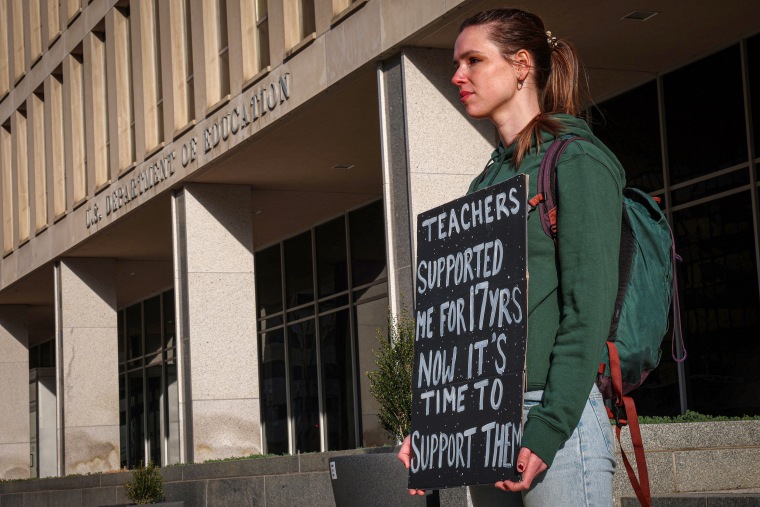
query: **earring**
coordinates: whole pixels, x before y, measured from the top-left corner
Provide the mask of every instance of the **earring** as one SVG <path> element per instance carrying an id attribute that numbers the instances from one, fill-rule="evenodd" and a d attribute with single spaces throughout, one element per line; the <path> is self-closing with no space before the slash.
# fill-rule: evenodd
<path id="1" fill-rule="evenodd" d="M 523 88 L 524 80 L 525 79 L 522 79 L 518 78 L 517 85 L 517 90 L 521 90 Z"/>

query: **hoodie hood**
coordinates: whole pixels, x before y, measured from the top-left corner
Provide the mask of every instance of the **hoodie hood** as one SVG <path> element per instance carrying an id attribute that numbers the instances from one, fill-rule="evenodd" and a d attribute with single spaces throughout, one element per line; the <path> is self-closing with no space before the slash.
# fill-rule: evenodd
<path id="1" fill-rule="evenodd" d="M 618 171 L 623 181 L 625 181 L 625 173 L 623 168 L 617 158 L 591 131 L 585 120 L 563 113 L 559 113 L 550 115 L 561 122 L 563 126 L 562 135 L 577 135 L 587 140 L 603 153 L 614 164 L 612 164 Z M 492 154 L 488 165 L 494 164 L 499 167 L 511 158 L 514 152 L 516 143 L 514 142 L 506 147 L 500 142 Z M 547 145 L 555 139 L 553 134 L 542 130 L 541 135 L 541 150 L 545 151 Z"/>

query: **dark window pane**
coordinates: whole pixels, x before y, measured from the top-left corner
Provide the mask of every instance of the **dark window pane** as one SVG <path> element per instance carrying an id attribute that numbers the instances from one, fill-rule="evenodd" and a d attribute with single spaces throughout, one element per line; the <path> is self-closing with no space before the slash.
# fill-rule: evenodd
<path id="1" fill-rule="evenodd" d="M 128 467 L 127 452 L 128 452 L 127 435 L 127 402 L 126 395 L 126 375 L 120 373 L 119 378 L 119 406 L 120 428 L 120 465 L 122 469 Z"/>
<path id="2" fill-rule="evenodd" d="M 346 295 L 335 297 L 325 301 L 319 303 L 319 313 L 321 313 L 344 306 L 348 305 L 349 301 L 347 293 Z"/>
<path id="3" fill-rule="evenodd" d="M 39 359 L 39 367 L 56 367 L 55 358 L 55 344 L 54 340 L 50 340 L 41 344 L 39 347 L 40 348 Z"/>
<path id="4" fill-rule="evenodd" d="M 746 168 L 723 175 L 672 191 L 673 203 L 674 206 L 690 202 L 705 197 L 745 185 L 749 183 L 749 173 Z"/>
<path id="5" fill-rule="evenodd" d="M 311 233 L 307 232 L 284 241 L 284 258 L 286 289 L 287 308 L 291 308 L 314 301 L 314 287 L 311 242 Z"/>
<path id="6" fill-rule="evenodd" d="M 121 364 L 125 362 L 125 330 L 124 328 L 125 312 L 124 310 L 117 312 L 117 325 L 118 347 L 118 363 Z"/>
<path id="7" fill-rule="evenodd" d="M 293 311 L 287 313 L 287 318 L 288 322 L 293 322 L 308 317 L 313 316 L 314 312 L 314 305 L 308 305 L 310 306 Z"/>
<path id="8" fill-rule="evenodd" d="M 295 452 L 316 452 L 320 450 L 319 403 L 318 374 L 315 323 L 313 319 L 297 324 L 288 326 L 288 349 L 290 369 L 291 406 L 295 436 Z"/>
<path id="9" fill-rule="evenodd" d="M 344 291 L 348 288 L 345 224 L 344 216 L 315 228 L 316 242 L 318 290 L 318 297 L 323 297 Z"/>
<path id="10" fill-rule="evenodd" d="M 40 366 L 40 353 L 39 346 L 34 346 L 29 349 L 29 369 L 33 369 Z"/>
<path id="11" fill-rule="evenodd" d="M 671 183 L 677 183 L 721 169 L 748 162 L 740 51 L 736 45 L 663 76 L 669 166 L 671 175 Z M 705 143 L 720 149 L 703 149 Z"/>
<path id="12" fill-rule="evenodd" d="M 138 358 L 143 355 L 142 348 L 142 327 L 141 304 L 139 303 L 127 308 L 126 313 L 126 331 L 127 345 L 128 349 L 127 353 L 130 360 Z"/>
<path id="13" fill-rule="evenodd" d="M 141 463 L 145 463 L 144 448 L 144 431 L 143 416 L 144 412 L 143 381 L 143 370 L 139 370 L 128 373 L 129 387 L 129 416 L 127 434 L 129 453 L 128 457 L 129 461 L 128 466 L 133 467 L 137 466 Z"/>
<path id="14" fill-rule="evenodd" d="M 759 301 L 751 199 L 748 191 L 680 211 L 674 213 L 676 244 L 683 261 L 680 271 L 682 287 L 684 333 L 689 356 L 686 362 L 687 371 L 689 408 L 703 413 L 729 415 L 760 414 L 760 401 L 755 387 L 760 385 L 760 342 L 757 338 Z"/>
<path id="15" fill-rule="evenodd" d="M 352 281 L 354 287 L 370 283 L 386 276 L 385 228 L 384 224 L 382 200 L 349 213 Z"/>
<path id="16" fill-rule="evenodd" d="M 594 111 L 594 134 L 611 149 L 625 168 L 628 185 L 637 187 L 647 192 L 653 192 L 663 188 L 662 157 L 656 80 L 652 81 L 630 91 L 599 104 L 598 111 Z"/>
<path id="17" fill-rule="evenodd" d="M 289 452 L 288 441 L 287 394 L 284 333 L 283 329 L 259 334 L 259 356 L 261 360 L 260 376 L 261 388 L 261 407 L 265 430 L 266 449 L 268 453 L 277 454 L 285 454 Z"/>
<path id="18" fill-rule="evenodd" d="M 176 346 L 176 333 L 174 291 L 173 289 L 162 294 L 163 300 L 164 340 L 164 347 L 168 348 Z"/>
<path id="19" fill-rule="evenodd" d="M 323 382 L 322 386 L 327 428 L 327 450 L 341 450 L 355 447 L 355 427 L 354 384 L 349 310 L 343 310 L 320 318 L 320 342 Z"/>
<path id="20" fill-rule="evenodd" d="M 156 464 L 161 464 L 161 450 L 163 438 L 163 434 L 160 423 L 161 417 L 161 402 L 162 398 L 161 373 L 161 366 L 154 366 L 146 369 L 146 391 L 147 397 L 146 401 L 147 409 L 147 440 L 149 452 L 148 459 Z"/>
<path id="21" fill-rule="evenodd" d="M 162 347 L 161 326 L 161 309 L 160 296 L 156 296 L 144 301 L 143 313 L 145 341 L 145 355 L 152 354 L 160 352 Z"/>
<path id="22" fill-rule="evenodd" d="M 282 325 L 283 321 L 282 314 L 279 315 L 270 319 L 261 320 L 258 325 L 259 331 L 265 331 Z"/>
<path id="23" fill-rule="evenodd" d="M 280 249 L 280 245 L 276 245 L 255 254 L 256 293 L 257 297 L 258 313 L 258 317 L 264 317 L 282 311 L 282 274 L 281 270 Z"/>
<path id="24" fill-rule="evenodd" d="M 755 157 L 760 157 L 760 35 L 756 35 L 747 40 L 747 58 L 749 78 L 749 82 L 750 98 L 752 110 L 752 119 L 754 135 L 754 153 Z"/>

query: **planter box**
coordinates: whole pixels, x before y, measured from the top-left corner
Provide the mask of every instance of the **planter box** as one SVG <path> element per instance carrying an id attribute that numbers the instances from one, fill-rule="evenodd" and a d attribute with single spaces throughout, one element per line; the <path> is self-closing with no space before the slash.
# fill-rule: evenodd
<path id="1" fill-rule="evenodd" d="M 174 501 L 170 502 L 162 502 L 150 504 L 144 504 L 146 505 L 158 507 L 184 507 L 184 501 Z M 124 504 L 104 505 L 99 507 L 133 507 L 138 504 L 133 504 Z"/>
<path id="2" fill-rule="evenodd" d="M 646 454 L 652 495 L 667 495 L 689 493 L 703 493 L 744 490 L 760 488 L 760 475 L 757 471 L 760 467 L 760 420 L 690 423 L 652 424 L 641 425 L 642 438 Z M 622 497 L 634 497 L 620 454 L 620 449 L 616 447 L 617 466 L 613 490 L 617 502 Z M 624 450 L 635 468 L 635 459 L 630 442 L 630 436 L 626 427 L 621 436 Z"/>
<path id="3" fill-rule="evenodd" d="M 330 457 L 329 470 L 336 507 L 351 507 L 360 505 L 364 507 L 424 507 L 430 505 L 438 505 L 438 496 L 431 494 L 424 496 L 415 496 L 409 495 L 407 486 L 408 472 L 398 460 L 395 452 Z"/>

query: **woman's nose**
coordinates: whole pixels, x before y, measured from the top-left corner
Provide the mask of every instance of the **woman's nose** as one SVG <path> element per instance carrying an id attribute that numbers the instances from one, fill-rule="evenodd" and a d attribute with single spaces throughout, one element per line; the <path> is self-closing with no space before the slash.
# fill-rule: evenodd
<path id="1" fill-rule="evenodd" d="M 462 74 L 461 70 L 457 69 L 452 77 L 451 82 L 454 86 L 460 86 L 465 80 L 464 76 Z"/>

